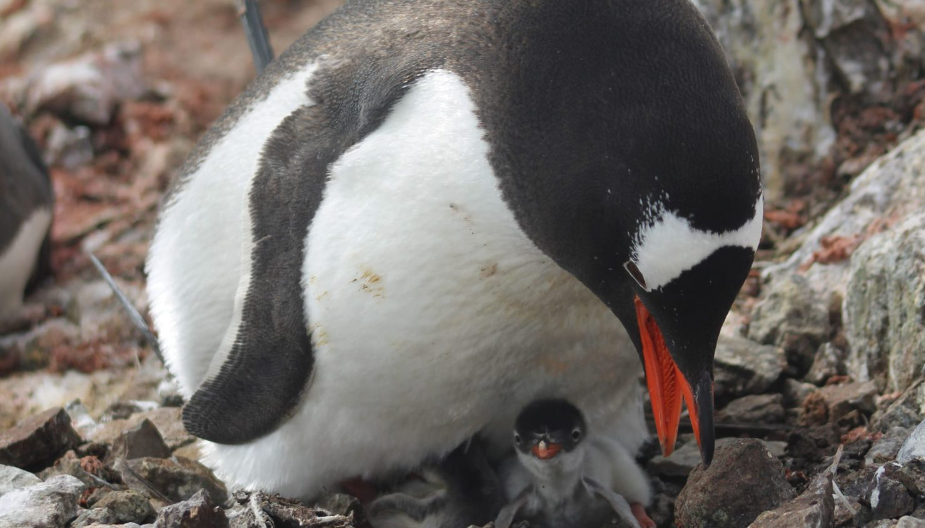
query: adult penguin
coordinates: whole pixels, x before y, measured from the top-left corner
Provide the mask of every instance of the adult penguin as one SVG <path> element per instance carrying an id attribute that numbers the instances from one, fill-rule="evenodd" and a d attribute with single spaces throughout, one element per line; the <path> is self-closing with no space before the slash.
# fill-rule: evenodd
<path id="1" fill-rule="evenodd" d="M 351 476 L 377 477 L 446 453 L 478 431 L 505 448 L 516 413 L 535 398 L 566 398 L 584 411 L 590 428 L 620 425 L 628 451 L 634 452 L 647 434 L 637 403 L 637 380 L 642 356 L 663 450 L 672 450 L 683 396 L 687 401 L 706 463 L 713 454 L 712 357 L 721 325 L 750 268 L 761 230 L 762 204 L 756 142 L 732 74 L 705 20 L 688 0 L 369 0 L 350 2 L 299 40 L 264 72 L 203 138 L 166 201 L 147 264 L 153 318 L 169 365 L 189 401 L 183 413 L 187 430 L 211 442 L 208 462 L 233 483 L 306 498 Z"/>
<path id="2" fill-rule="evenodd" d="M 27 132 L 13 117 L 4 105 L 0 104 L 0 322 L 14 320 L 19 317 L 24 295 L 50 274 L 50 228 L 52 221 L 54 200 L 52 184 L 38 148 Z"/>

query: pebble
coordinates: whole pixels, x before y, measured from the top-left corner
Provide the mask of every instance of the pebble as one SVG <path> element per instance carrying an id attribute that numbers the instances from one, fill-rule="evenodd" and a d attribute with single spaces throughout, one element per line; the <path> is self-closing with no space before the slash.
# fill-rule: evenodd
<path id="1" fill-rule="evenodd" d="M 49 463 L 62 453 L 82 442 L 78 433 L 73 429 L 69 415 L 61 408 L 53 408 L 24 420 L 9 430 L 0 433 L 0 464 L 13 466 L 26 469 L 43 463 Z"/>
<path id="2" fill-rule="evenodd" d="M 686 528 L 739 528 L 752 522 L 764 511 L 775 509 L 795 496 L 794 490 L 785 478 L 782 465 L 758 439 L 734 439 L 717 446 L 713 462 L 709 468 L 699 466 L 692 471 L 685 486 L 678 497 L 675 515 L 680 524 Z"/>
<path id="3" fill-rule="evenodd" d="M 179 457 L 169 459 L 155 458 L 142 458 L 131 460 L 118 460 L 114 466 L 121 474 L 123 480 L 132 487 L 138 489 L 146 489 L 145 485 L 139 482 L 139 478 L 148 483 L 158 492 L 174 502 L 189 500 L 198 490 L 205 489 L 217 503 L 222 504 L 229 498 L 224 484 L 205 466 L 198 462 Z"/>
<path id="4" fill-rule="evenodd" d="M 229 522 L 223 510 L 213 502 L 208 492 L 204 490 L 200 490 L 187 500 L 163 508 L 159 513 L 155 524 L 155 528 L 228 528 Z"/>
<path id="5" fill-rule="evenodd" d="M 112 444 L 110 455 L 111 459 L 121 458 L 126 459 L 133 459 L 146 457 L 161 458 L 167 458 L 171 457 L 171 451 L 164 441 L 156 426 L 150 420 L 146 419 L 121 434 Z"/>
<path id="6" fill-rule="evenodd" d="M 49 528 L 62 527 L 77 516 L 79 499 L 85 488 L 84 484 L 75 478 L 67 475 L 53 477 L 42 483 L 8 492 L 0 498 L 0 528 Z"/>

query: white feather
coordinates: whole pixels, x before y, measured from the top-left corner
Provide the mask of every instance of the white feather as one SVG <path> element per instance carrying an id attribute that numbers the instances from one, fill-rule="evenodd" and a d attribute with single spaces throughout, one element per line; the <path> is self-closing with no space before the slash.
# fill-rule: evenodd
<path id="1" fill-rule="evenodd" d="M 759 196 L 756 202 L 754 216 L 739 228 L 721 233 L 704 231 L 694 228 L 688 220 L 671 211 L 667 211 L 659 204 L 652 205 L 647 216 L 653 219 L 639 231 L 634 248 L 633 259 L 645 279 L 645 289 L 649 291 L 658 289 L 680 276 L 683 272 L 692 268 L 722 247 L 735 246 L 756 249 L 760 239 L 763 222 L 763 198 Z"/>

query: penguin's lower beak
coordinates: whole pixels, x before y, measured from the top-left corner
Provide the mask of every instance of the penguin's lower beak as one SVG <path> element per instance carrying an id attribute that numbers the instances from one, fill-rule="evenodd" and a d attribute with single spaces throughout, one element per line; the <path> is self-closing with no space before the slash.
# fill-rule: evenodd
<path id="1" fill-rule="evenodd" d="M 538 444 L 534 445 L 531 450 L 535 457 L 542 460 L 547 460 L 556 456 L 562 449 L 562 445 L 555 443 L 548 443 L 544 440 L 541 440 Z"/>
<path id="2" fill-rule="evenodd" d="M 686 403 L 689 413 L 693 430 L 701 452 L 703 462 L 707 467 L 712 461 L 714 446 L 713 407 L 713 392 L 712 381 L 708 372 L 696 380 L 693 389 L 686 376 L 680 370 L 669 352 L 662 334 L 655 320 L 637 295 L 635 305 L 643 353 L 643 359 L 657 433 L 664 456 L 669 456 L 673 451 L 677 438 L 681 409 L 682 398 Z"/>

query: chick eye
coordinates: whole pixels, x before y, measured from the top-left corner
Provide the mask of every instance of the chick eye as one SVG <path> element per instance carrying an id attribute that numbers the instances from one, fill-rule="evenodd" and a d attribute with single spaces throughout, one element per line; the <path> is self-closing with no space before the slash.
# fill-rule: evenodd
<path id="1" fill-rule="evenodd" d="M 643 290 L 647 291 L 649 290 L 647 286 L 645 278 L 635 263 L 631 259 L 624 264 L 625 270 L 630 274 Z"/>
<path id="2" fill-rule="evenodd" d="M 581 439 L 582 434 L 580 430 L 579 429 L 575 429 L 572 433 L 572 439 L 577 442 L 577 441 Z"/>
<path id="3" fill-rule="evenodd" d="M 520 446 L 522 441 L 521 436 L 515 433 L 514 436 L 514 442 L 516 446 Z"/>

